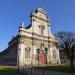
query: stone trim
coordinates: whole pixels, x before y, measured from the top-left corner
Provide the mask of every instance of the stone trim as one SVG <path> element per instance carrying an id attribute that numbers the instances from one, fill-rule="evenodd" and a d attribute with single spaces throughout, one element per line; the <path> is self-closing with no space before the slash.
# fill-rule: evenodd
<path id="1" fill-rule="evenodd" d="M 34 17 L 41 20 L 46 22 L 49 23 L 49 21 L 42 18 L 40 18 L 34 15 L 29 16 L 32 17 Z"/>

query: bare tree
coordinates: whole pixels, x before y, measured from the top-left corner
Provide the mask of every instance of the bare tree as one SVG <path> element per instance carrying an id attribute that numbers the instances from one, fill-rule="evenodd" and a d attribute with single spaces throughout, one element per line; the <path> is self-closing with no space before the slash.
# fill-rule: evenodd
<path id="1" fill-rule="evenodd" d="M 73 70 L 73 66 L 75 57 L 75 37 L 74 33 L 70 32 L 66 32 L 60 31 L 62 32 L 59 32 L 55 35 L 59 38 L 59 42 L 58 45 L 60 49 L 64 51 L 64 55 L 65 53 L 70 61 L 70 65 L 72 71 Z"/>

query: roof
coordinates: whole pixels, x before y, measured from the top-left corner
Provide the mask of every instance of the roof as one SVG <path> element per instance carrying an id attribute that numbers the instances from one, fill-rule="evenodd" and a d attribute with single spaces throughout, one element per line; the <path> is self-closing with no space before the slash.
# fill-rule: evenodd
<path id="1" fill-rule="evenodd" d="M 32 25 L 31 24 L 24 29 L 27 29 L 31 28 Z"/>

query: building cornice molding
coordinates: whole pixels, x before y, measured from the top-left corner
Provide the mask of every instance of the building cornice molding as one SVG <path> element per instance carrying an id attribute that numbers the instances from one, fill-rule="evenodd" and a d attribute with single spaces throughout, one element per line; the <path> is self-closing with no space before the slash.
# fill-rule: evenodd
<path id="1" fill-rule="evenodd" d="M 30 17 L 34 17 L 41 20 L 46 22 L 49 23 L 51 23 L 49 21 L 39 17 L 35 15 L 31 15 Z"/>

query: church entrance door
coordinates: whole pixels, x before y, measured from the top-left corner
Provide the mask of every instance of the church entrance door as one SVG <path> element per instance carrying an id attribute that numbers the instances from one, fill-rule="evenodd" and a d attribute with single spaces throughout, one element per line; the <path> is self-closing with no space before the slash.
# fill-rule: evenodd
<path id="1" fill-rule="evenodd" d="M 46 54 L 41 52 L 39 54 L 39 64 L 46 64 Z"/>

